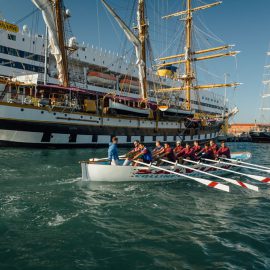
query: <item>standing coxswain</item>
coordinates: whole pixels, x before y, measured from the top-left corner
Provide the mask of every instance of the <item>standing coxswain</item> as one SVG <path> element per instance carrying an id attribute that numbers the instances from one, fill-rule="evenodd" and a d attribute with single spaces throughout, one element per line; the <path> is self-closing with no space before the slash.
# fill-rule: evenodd
<path id="1" fill-rule="evenodd" d="M 117 137 L 113 137 L 112 140 L 113 141 L 109 144 L 108 153 L 108 159 L 110 163 L 110 165 L 119 165 L 119 160 L 118 151 L 117 147 L 118 139 Z"/>

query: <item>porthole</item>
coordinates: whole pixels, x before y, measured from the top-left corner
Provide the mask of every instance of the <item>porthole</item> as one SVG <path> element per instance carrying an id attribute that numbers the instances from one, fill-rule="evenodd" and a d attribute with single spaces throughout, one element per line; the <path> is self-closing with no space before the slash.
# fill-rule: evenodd
<path id="1" fill-rule="evenodd" d="M 23 107 L 22 109 L 21 107 L 21 111 L 24 111 Z"/>
<path id="2" fill-rule="evenodd" d="M 41 114 L 44 114 L 44 111 L 41 111 Z"/>

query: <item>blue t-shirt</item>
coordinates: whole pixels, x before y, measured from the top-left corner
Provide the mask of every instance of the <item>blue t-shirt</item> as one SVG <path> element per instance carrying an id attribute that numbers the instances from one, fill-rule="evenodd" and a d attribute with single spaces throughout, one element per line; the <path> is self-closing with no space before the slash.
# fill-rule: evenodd
<path id="1" fill-rule="evenodd" d="M 110 161 L 115 160 L 119 160 L 117 145 L 113 143 L 111 143 L 109 144 L 108 153 L 108 158 Z"/>
<path id="2" fill-rule="evenodd" d="M 150 151 L 145 147 L 144 148 L 141 152 L 143 161 L 146 161 L 151 162 L 152 160 L 152 155 Z"/>

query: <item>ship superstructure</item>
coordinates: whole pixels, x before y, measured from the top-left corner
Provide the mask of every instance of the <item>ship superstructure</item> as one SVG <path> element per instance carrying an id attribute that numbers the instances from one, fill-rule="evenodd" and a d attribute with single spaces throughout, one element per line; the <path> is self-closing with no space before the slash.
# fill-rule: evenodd
<path id="1" fill-rule="evenodd" d="M 45 54 L 45 39 L 44 35 L 36 34 L 32 36 L 26 26 L 23 30 L 17 33 L 12 33 L 5 31 L 0 31 L 0 76 L 11 77 L 26 75 L 30 75 L 34 73 L 39 73 L 39 82 L 43 83 Z M 76 66 L 76 70 L 71 78 L 74 86 L 103 92 L 117 90 L 117 83 L 112 83 L 99 81 L 94 79 L 87 78 L 87 71 L 94 70 L 108 70 L 117 76 L 128 74 L 134 78 L 138 77 L 137 68 L 135 64 L 131 65 L 127 60 L 119 55 L 108 50 L 101 49 L 96 47 L 83 44 L 79 44 L 78 49 L 71 57 L 74 61 L 80 63 Z M 213 114 L 221 114 L 224 109 L 224 99 L 223 95 L 216 93 L 204 91 L 201 96 L 200 110 L 206 113 Z M 49 54 L 48 82 L 58 84 L 57 76 L 58 72 L 56 68 L 55 60 L 53 56 Z M 172 86 L 178 83 L 169 78 L 163 77 L 162 80 L 165 85 Z M 191 96 L 192 107 L 195 111 L 199 110 L 196 98 Z M 183 93 L 181 101 L 183 102 L 185 98 L 185 93 Z M 157 75 L 154 74 L 148 77 L 154 77 L 158 80 Z M 137 97 L 132 93 L 126 93 L 132 97 Z M 135 86 L 135 92 L 139 88 Z"/>
<path id="2" fill-rule="evenodd" d="M 177 98 L 171 98 L 169 108 L 159 110 L 159 106 L 156 95 L 157 89 L 156 85 L 163 89 L 179 88 L 179 80 L 171 77 L 159 76 L 149 68 L 145 68 L 147 89 L 147 101 L 143 103 L 140 94 L 142 89 L 137 64 L 131 63 L 125 58 L 107 51 L 77 43 L 73 38 L 67 41 L 69 48 L 74 48 L 74 52 L 70 53 L 69 62 L 73 67 L 73 73 L 69 75 L 69 82 L 59 81 L 59 68 L 54 56 L 49 53 L 48 58 L 49 62 L 47 79 L 44 85 L 45 39 L 43 35 L 31 35 L 25 26 L 22 31 L 17 33 L 1 30 L 0 75 L 17 78 L 12 80 L 2 79 L 2 86 L 0 110 L 1 129 L 0 134 L 0 141 L 6 145 L 55 146 L 90 146 L 107 144 L 112 135 L 118 135 L 121 144 L 126 144 L 136 139 L 149 143 L 159 140 L 172 142 L 180 138 L 187 141 L 198 140 L 206 140 L 216 137 L 223 122 L 222 115 L 228 111 L 224 106 L 224 98 L 220 95 L 205 91 L 200 94 L 200 101 L 191 90 L 189 103 L 192 108 L 184 106 L 187 101 L 186 93 L 182 91 Z M 194 119 L 193 116 L 198 112 L 203 112 L 209 116 L 205 119 Z M 139 0 L 138 5 L 138 11 L 144 2 Z M 64 86 L 58 86 L 59 82 Z"/>

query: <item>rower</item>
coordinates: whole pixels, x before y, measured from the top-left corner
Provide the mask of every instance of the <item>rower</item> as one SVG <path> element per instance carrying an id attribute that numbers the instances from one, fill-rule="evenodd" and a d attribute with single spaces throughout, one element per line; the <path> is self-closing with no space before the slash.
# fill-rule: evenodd
<path id="1" fill-rule="evenodd" d="M 213 151 L 213 152 L 216 157 L 217 150 L 218 152 L 218 147 L 214 140 L 210 140 L 209 144 L 210 142 L 210 147 Z"/>
<path id="2" fill-rule="evenodd" d="M 195 155 L 199 152 L 201 151 L 201 147 L 198 142 L 199 141 L 194 141 L 194 146 L 192 148 L 194 152 Z"/>
<path id="3" fill-rule="evenodd" d="M 152 155 L 153 159 L 159 158 L 157 157 L 162 154 L 164 152 L 164 148 L 161 144 L 161 142 L 157 140 L 155 146 L 156 144 L 156 146 L 152 152 Z"/>
<path id="4" fill-rule="evenodd" d="M 119 160 L 118 151 L 117 147 L 118 139 L 117 137 L 113 137 L 112 140 L 113 141 L 109 144 L 108 153 L 108 159 L 110 163 L 110 165 L 119 165 Z"/>
<path id="5" fill-rule="evenodd" d="M 152 155 L 150 150 L 141 143 L 140 143 L 138 147 L 139 148 L 139 152 L 133 157 L 133 160 L 137 160 L 148 164 L 152 162 Z M 135 162 L 134 166 L 138 166 L 139 164 Z"/>
<path id="6" fill-rule="evenodd" d="M 197 153 L 197 157 L 200 158 L 215 159 L 215 155 L 213 149 L 206 143 L 204 147 L 201 151 Z"/>
<path id="7" fill-rule="evenodd" d="M 184 163 L 183 159 L 187 158 L 185 159 L 195 160 L 196 158 L 194 154 L 194 151 L 193 150 L 187 142 L 185 147 L 186 148 L 184 148 L 177 154 L 176 158 L 180 164 L 183 164 Z"/>
<path id="8" fill-rule="evenodd" d="M 141 143 L 137 140 L 136 140 L 132 143 L 134 144 L 134 148 L 125 155 L 126 157 L 125 162 L 124 160 L 123 166 L 128 166 L 131 162 L 131 161 L 134 157 L 140 150 L 139 146 L 140 144 Z"/>
<path id="9" fill-rule="evenodd" d="M 164 152 L 158 157 L 166 159 L 169 161 L 175 162 L 176 159 L 175 156 L 173 149 L 170 147 L 169 143 L 166 142 L 164 145 Z"/>
<path id="10" fill-rule="evenodd" d="M 225 141 L 223 141 L 221 142 L 221 146 L 218 150 L 216 154 L 217 158 L 220 157 L 231 158 L 230 151 L 229 146 L 228 148 L 225 144 Z"/>
<path id="11" fill-rule="evenodd" d="M 195 160 L 195 156 L 194 151 L 191 147 L 190 144 L 186 143 L 186 147 L 184 148 L 180 154 L 181 157 L 186 159 Z"/>
<path id="12" fill-rule="evenodd" d="M 174 151 L 175 156 L 176 156 L 183 150 L 183 146 L 181 145 L 181 141 L 177 141 L 176 144 L 176 146 L 173 151 Z"/>

